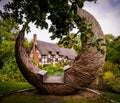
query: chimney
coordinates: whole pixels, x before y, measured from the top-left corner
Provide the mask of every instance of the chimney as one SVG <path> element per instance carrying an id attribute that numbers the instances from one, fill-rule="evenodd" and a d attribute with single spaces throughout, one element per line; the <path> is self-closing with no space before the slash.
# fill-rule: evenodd
<path id="1" fill-rule="evenodd" d="M 37 53 L 37 47 L 36 49 L 37 45 L 37 35 L 35 33 L 33 36 L 33 59 L 36 65 L 40 64 L 39 63 L 39 58 L 38 57 L 39 53 Z"/>
<path id="2" fill-rule="evenodd" d="M 37 35 L 35 33 L 33 36 L 33 41 L 34 45 L 37 45 Z"/>

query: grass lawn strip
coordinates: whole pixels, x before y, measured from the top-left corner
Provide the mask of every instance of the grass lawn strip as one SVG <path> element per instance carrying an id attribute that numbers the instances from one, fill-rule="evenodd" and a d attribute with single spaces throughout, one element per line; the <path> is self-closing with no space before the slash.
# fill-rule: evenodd
<path id="1" fill-rule="evenodd" d="M 109 100 L 113 100 L 117 102 L 115 103 L 120 103 L 120 94 L 116 94 L 109 92 L 102 92 L 102 95 L 105 97 L 111 99 Z"/>
<path id="2" fill-rule="evenodd" d="M 19 91 L 22 90 L 29 89 L 33 88 L 33 86 L 27 82 L 0 82 L 0 95 L 6 94 L 13 93 L 19 90 Z"/>

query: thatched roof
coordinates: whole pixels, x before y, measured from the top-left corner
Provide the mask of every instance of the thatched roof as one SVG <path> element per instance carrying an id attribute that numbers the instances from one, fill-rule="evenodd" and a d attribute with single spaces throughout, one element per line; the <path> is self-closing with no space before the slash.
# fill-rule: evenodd
<path id="1" fill-rule="evenodd" d="M 56 45 L 57 44 L 51 43 L 50 43 L 42 41 L 37 40 L 37 47 L 41 54 L 43 55 L 47 55 L 51 53 L 51 55 L 55 55 L 58 54 L 62 56 L 67 57 L 70 59 L 74 59 L 76 55 L 76 52 L 74 50 L 65 48 L 61 48 Z"/>
<path id="2" fill-rule="evenodd" d="M 68 57 L 70 59 L 75 59 L 76 54 L 77 55 L 75 51 L 71 49 L 65 48 L 60 48 L 60 52 L 64 57 Z"/>

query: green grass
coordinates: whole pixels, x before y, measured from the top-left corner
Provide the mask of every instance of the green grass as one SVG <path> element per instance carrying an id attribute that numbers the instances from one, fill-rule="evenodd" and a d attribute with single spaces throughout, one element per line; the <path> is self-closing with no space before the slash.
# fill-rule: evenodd
<path id="1" fill-rule="evenodd" d="M 120 103 L 120 94 L 116 94 L 109 92 L 102 92 L 103 95 L 108 98 Z"/>
<path id="2" fill-rule="evenodd" d="M 0 82 L 0 94 L 3 94 L 12 92 L 23 89 L 29 88 L 33 88 L 34 87 L 30 84 L 26 82 Z"/>

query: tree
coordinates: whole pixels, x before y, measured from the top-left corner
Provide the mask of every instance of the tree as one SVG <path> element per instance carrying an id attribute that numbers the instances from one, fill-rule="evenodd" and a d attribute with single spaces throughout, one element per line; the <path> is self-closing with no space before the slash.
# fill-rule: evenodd
<path id="1" fill-rule="evenodd" d="M 120 92 L 120 81 L 119 83 L 120 79 L 120 51 L 119 53 L 120 49 L 120 39 L 119 35 L 118 37 L 114 37 L 112 34 L 109 34 L 105 35 L 105 37 L 107 50 L 106 57 L 106 62 L 105 62 L 101 72 L 104 79 L 107 84 L 111 90 L 116 92 Z"/>
<path id="2" fill-rule="evenodd" d="M 0 69 L 2 77 L 1 79 L 0 77 L 0 81 L 24 81 L 24 80 L 18 68 L 15 57 L 15 52 L 14 48 L 15 44 L 15 41 L 11 41 L 6 40 L 2 41 L 2 45 L 0 47 L 0 63 L 3 65 L 0 65 L 1 71 Z"/>
<path id="3" fill-rule="evenodd" d="M 17 24 L 16 24 L 14 19 L 12 18 L 11 18 L 4 20 L 1 18 L 0 21 L 0 43 L 5 40 L 15 40 L 17 33 L 18 35 L 19 29 L 19 28 Z"/>
<path id="4" fill-rule="evenodd" d="M 114 63 L 114 64 L 118 64 L 119 66 L 120 69 L 120 51 L 119 53 L 120 49 L 120 37 L 118 36 L 119 37 L 115 37 L 112 35 L 105 35 L 106 44 L 107 46 L 107 50 L 106 61 L 110 61 Z"/>
<path id="5" fill-rule="evenodd" d="M 10 18 L 5 20 L 1 19 L 0 22 L 0 26 L 1 24 L 0 29 L 0 73 L 1 73 L 0 75 L 2 75 L 2 78 L 0 78 L 0 81 L 24 81 L 23 77 L 20 72 L 17 65 L 15 57 L 15 43 L 16 35 L 18 34 L 19 30 L 19 28 L 17 24 L 15 23 L 13 18 Z"/>
<path id="6" fill-rule="evenodd" d="M 41 29 L 49 29 L 49 32 L 52 32 L 53 34 L 51 37 L 51 39 L 59 38 L 63 38 L 63 36 L 66 36 L 72 30 L 77 26 L 78 30 L 78 33 L 81 32 L 81 37 L 82 37 L 81 41 L 85 44 L 86 40 L 84 39 L 88 39 L 89 36 L 93 34 L 91 30 L 86 27 L 91 24 L 85 24 L 85 19 L 78 17 L 77 12 L 78 7 L 81 8 L 83 7 L 85 1 L 95 1 L 96 3 L 96 0 L 54 0 L 41 0 L 43 1 L 37 0 L 14 0 L 11 2 L 7 2 L 9 3 L 4 6 L 5 13 L 1 11 L 0 13 L 3 18 L 7 18 L 12 17 L 15 19 L 16 23 L 21 24 L 26 24 L 27 30 L 29 30 L 29 28 L 28 24 L 31 22 L 35 24 L 37 28 L 38 27 L 41 27 Z M 46 20 L 47 19 L 49 19 L 52 23 L 50 27 L 51 28 L 48 28 L 48 24 Z M 88 37 L 88 34 L 91 34 L 89 35 Z"/>
<path id="7" fill-rule="evenodd" d="M 13 18 L 10 18 L 5 20 L 1 19 L 0 22 L 0 26 L 1 24 L 0 29 L 0 65 L 1 63 L 0 67 L 1 69 L 4 64 L 5 60 L 9 60 L 7 59 L 11 56 L 12 58 L 14 54 L 13 55 L 14 51 L 13 53 L 14 49 L 14 45 L 15 39 L 17 34 L 19 30 L 17 24 L 15 23 Z M 13 29 L 14 27 L 14 31 L 13 33 Z M 13 40 L 14 42 L 12 42 Z"/>

